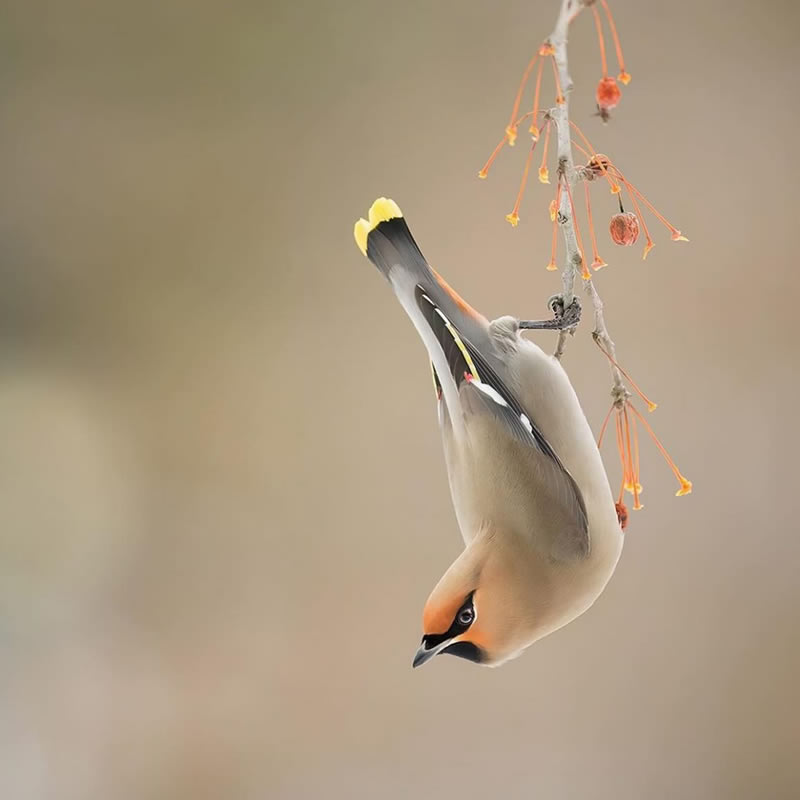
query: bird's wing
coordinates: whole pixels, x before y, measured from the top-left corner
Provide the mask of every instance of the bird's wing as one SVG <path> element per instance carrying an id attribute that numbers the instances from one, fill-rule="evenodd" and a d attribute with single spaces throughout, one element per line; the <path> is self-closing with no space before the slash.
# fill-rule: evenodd
<path id="1" fill-rule="evenodd" d="M 582 549 L 588 552 L 588 528 L 585 505 L 580 490 L 536 424 L 535 409 L 525 409 L 501 376 L 505 365 L 491 342 L 487 320 L 460 298 L 428 264 L 414 240 L 398 206 L 382 197 L 370 208 L 369 220 L 360 220 L 355 227 L 356 239 L 363 251 L 387 278 L 426 346 L 433 364 L 435 385 L 446 407 L 440 417 L 452 428 L 444 431 L 445 437 L 452 436 L 456 444 L 445 444 L 452 488 L 454 481 L 453 470 L 471 470 L 472 479 L 455 478 L 462 487 L 461 496 L 473 491 L 485 491 L 492 482 L 482 482 L 483 459 L 494 462 L 498 473 L 512 472 L 530 483 L 520 486 L 521 495 L 508 500 L 527 510 L 528 518 L 543 525 L 555 517 L 566 532 L 567 540 L 576 542 L 572 549 L 575 555 Z M 470 468 L 463 464 L 465 449 L 474 438 L 470 430 L 489 435 L 480 448 L 484 453 L 473 459 Z M 543 507 L 535 514 L 529 502 L 534 496 Z"/>
<path id="2" fill-rule="evenodd" d="M 468 381 L 460 389 L 471 449 L 464 459 L 467 463 L 456 467 L 469 473 L 470 477 L 460 481 L 472 491 L 472 497 L 461 497 L 461 502 L 492 520 L 530 539 L 541 553 L 556 561 L 570 561 L 586 557 L 590 549 L 586 507 L 579 487 L 525 413 L 513 407 L 514 399 L 486 381 Z"/>

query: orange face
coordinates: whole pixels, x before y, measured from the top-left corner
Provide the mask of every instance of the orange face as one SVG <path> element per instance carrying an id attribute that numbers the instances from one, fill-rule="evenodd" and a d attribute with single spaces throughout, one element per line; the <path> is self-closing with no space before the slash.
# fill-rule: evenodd
<path id="1" fill-rule="evenodd" d="M 443 603 L 435 603 L 430 601 L 427 603 L 423 612 L 423 631 L 425 635 L 434 635 L 444 633 L 450 629 L 456 614 L 463 602 L 463 598 L 454 598 L 449 598 L 449 602 Z"/>
<path id="2" fill-rule="evenodd" d="M 487 658 L 486 653 L 473 635 L 477 632 L 477 610 L 474 596 L 476 591 L 472 591 L 465 597 L 456 597 L 440 603 L 429 600 L 423 615 L 423 623 L 424 633 L 421 644 L 414 658 L 413 666 L 419 666 L 440 653 L 455 655 L 479 663 L 485 662 Z"/>

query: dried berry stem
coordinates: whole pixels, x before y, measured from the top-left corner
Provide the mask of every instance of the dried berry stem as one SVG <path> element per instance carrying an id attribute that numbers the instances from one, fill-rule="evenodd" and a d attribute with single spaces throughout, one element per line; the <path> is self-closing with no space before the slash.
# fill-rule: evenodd
<path id="1" fill-rule="evenodd" d="M 571 19 L 584 8 L 583 0 L 561 0 L 561 6 L 555 27 L 549 39 L 554 51 L 554 60 L 558 72 L 560 88 L 565 100 L 549 113 L 556 127 L 559 172 L 568 187 L 574 184 L 576 180 L 571 143 L 569 112 L 569 96 L 572 86 L 568 65 L 567 48 L 568 27 Z M 560 220 L 567 251 L 567 258 L 562 273 L 564 307 L 569 307 L 574 297 L 574 286 L 578 270 L 582 267 L 581 256 L 577 240 L 575 222 L 571 212 L 568 192 L 562 192 L 560 200 Z M 595 326 L 594 335 L 612 359 L 616 360 L 616 351 L 614 343 L 609 334 L 605 319 L 603 303 L 591 278 L 582 281 L 593 306 Z M 624 397 L 628 395 L 620 372 L 610 360 L 613 383 L 612 395 Z M 560 332 L 554 356 L 559 359 L 563 354 L 569 330 Z"/>
<path id="2" fill-rule="evenodd" d="M 583 181 L 589 228 L 593 253 L 593 257 L 592 268 L 596 270 L 607 265 L 599 255 L 597 246 L 592 214 L 590 194 L 588 181 Z"/>
<path id="3" fill-rule="evenodd" d="M 539 135 L 538 123 L 539 103 L 542 75 L 542 71 L 544 60 L 542 57 L 538 63 L 533 108 L 531 113 L 532 117 L 531 125 L 529 132 L 535 140 Z"/>
<path id="4" fill-rule="evenodd" d="M 623 84 L 627 85 L 631 78 L 625 68 L 623 55 L 615 23 L 608 4 L 606 0 L 601 0 L 609 25 L 614 43 L 615 47 L 620 71 L 618 77 Z"/>
<path id="5" fill-rule="evenodd" d="M 517 124 L 516 120 L 522 96 L 530 74 L 536 62 L 539 58 L 538 51 L 532 58 L 528 64 L 522 77 L 520 83 L 510 117 L 509 123 L 506 129 L 506 135 L 510 146 L 514 145 L 516 139 Z"/>
<path id="6" fill-rule="evenodd" d="M 608 77 L 607 61 L 606 57 L 605 44 L 600 16 L 595 4 L 592 8 L 596 27 L 601 58 L 602 72 L 602 76 L 604 79 Z"/>
<path id="7" fill-rule="evenodd" d="M 506 216 L 507 221 L 515 227 L 516 227 L 519 221 L 519 212 L 524 194 L 531 163 L 537 140 L 533 140 L 530 147 L 526 161 L 518 193 L 514 207 L 511 213 Z"/>

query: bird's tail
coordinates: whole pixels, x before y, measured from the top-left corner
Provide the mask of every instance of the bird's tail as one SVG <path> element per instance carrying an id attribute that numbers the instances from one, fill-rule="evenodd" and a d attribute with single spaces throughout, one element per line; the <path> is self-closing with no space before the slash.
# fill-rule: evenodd
<path id="1" fill-rule="evenodd" d="M 388 198 L 380 198 L 371 205 L 367 219 L 360 219 L 355 223 L 354 236 L 359 247 L 389 281 L 404 308 L 411 318 L 426 345 L 433 363 L 437 391 L 442 390 L 439 381 L 447 377 L 457 386 L 468 376 L 478 378 L 475 362 L 475 350 L 483 345 L 486 339 L 487 321 L 454 291 L 435 270 L 431 268 L 415 241 L 397 204 Z"/>
<path id="2" fill-rule="evenodd" d="M 447 283 L 427 262 L 412 235 L 400 209 L 393 200 L 382 197 L 376 200 L 369 209 L 368 219 L 361 218 L 355 223 L 354 234 L 356 242 L 361 250 L 390 281 L 390 274 L 395 268 L 413 278 L 413 282 L 420 285 L 441 309 L 448 311 L 451 319 L 460 329 L 463 325 L 466 333 L 477 322 L 485 326 L 486 320 L 450 287 Z"/>
<path id="3" fill-rule="evenodd" d="M 394 266 L 414 274 L 419 282 L 432 277 L 432 271 L 412 236 L 400 209 L 393 200 L 382 197 L 376 200 L 369 209 L 368 219 L 361 218 L 355 223 L 354 234 L 357 245 L 362 251 L 377 267 L 387 277 Z"/>

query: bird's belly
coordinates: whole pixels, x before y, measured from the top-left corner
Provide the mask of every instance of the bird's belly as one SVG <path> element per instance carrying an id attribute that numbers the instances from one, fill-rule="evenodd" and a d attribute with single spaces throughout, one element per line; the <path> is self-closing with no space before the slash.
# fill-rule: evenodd
<path id="1" fill-rule="evenodd" d="M 465 544 L 469 544 L 485 523 L 529 539 L 532 544 L 547 533 L 547 507 L 537 488 L 536 483 L 525 470 L 518 469 L 518 461 L 508 449 L 516 447 L 516 443 L 506 442 L 503 435 L 493 430 L 487 420 L 466 416 L 465 421 L 466 436 L 463 441 L 445 438 L 445 452 L 451 494 L 456 515 Z M 540 549 L 547 549 L 547 544 L 543 541 Z"/>
<path id="2" fill-rule="evenodd" d="M 444 436 L 444 448 L 451 496 L 457 520 L 465 546 L 472 541 L 481 526 L 482 512 L 478 504 L 479 494 L 477 484 L 480 480 L 480 468 L 474 464 L 474 455 L 467 441 L 460 442 Z"/>

